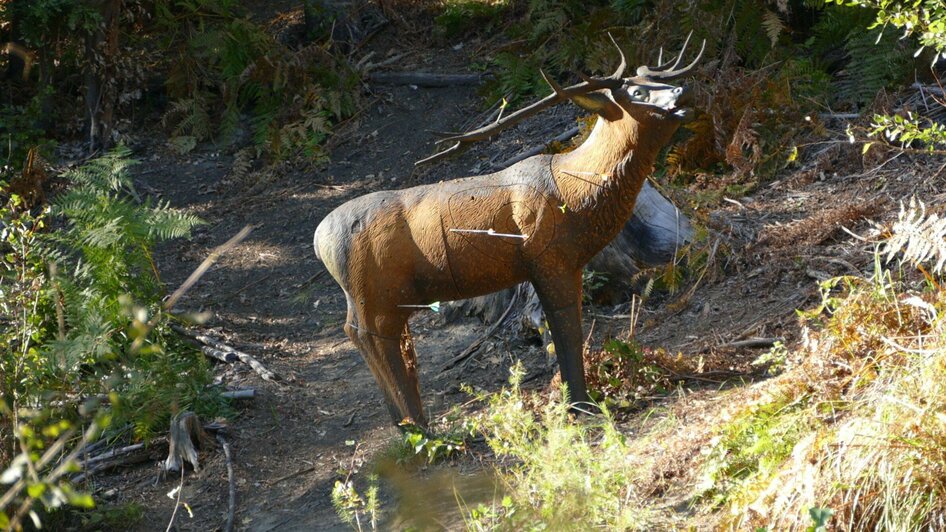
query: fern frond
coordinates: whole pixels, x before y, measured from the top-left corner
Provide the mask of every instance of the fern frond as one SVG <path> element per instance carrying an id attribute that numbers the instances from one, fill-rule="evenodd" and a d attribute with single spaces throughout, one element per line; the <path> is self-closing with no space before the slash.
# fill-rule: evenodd
<path id="1" fill-rule="evenodd" d="M 890 237 L 886 241 L 884 247 L 887 263 L 897 254 L 902 253 L 904 259 L 917 264 L 928 262 L 933 264 L 932 273 L 941 273 L 946 263 L 946 219 L 934 213 L 927 215 L 925 204 L 914 197 L 910 201 L 908 208 L 901 202 L 898 220 L 892 225 Z"/>
<path id="2" fill-rule="evenodd" d="M 151 210 L 146 219 L 146 223 L 149 229 L 150 236 L 158 240 L 167 240 L 185 237 L 189 237 L 192 229 L 197 226 L 206 223 L 194 215 L 176 210 L 167 204 Z"/>
<path id="3" fill-rule="evenodd" d="M 762 25 L 765 29 L 766 33 L 772 44 L 772 47 L 776 45 L 780 36 L 785 31 L 785 24 L 777 13 L 766 8 L 762 18 Z"/>
<path id="4" fill-rule="evenodd" d="M 859 104 L 866 104 L 873 100 L 879 90 L 902 78 L 910 58 L 909 49 L 887 32 L 878 40 L 877 30 L 867 32 L 855 31 L 850 34 L 844 45 L 849 55 L 849 61 L 844 70 L 840 72 L 835 95 L 835 99 L 841 102 L 851 102 Z"/>

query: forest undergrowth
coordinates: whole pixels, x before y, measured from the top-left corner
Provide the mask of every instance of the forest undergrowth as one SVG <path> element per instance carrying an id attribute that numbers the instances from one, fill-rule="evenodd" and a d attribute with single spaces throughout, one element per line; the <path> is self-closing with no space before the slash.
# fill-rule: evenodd
<path id="1" fill-rule="evenodd" d="M 360 110 L 365 62 L 354 60 L 361 43 L 378 28 L 357 25 L 375 5 L 356 2 L 350 14 L 313 10 L 314 2 L 299 2 L 300 29 L 284 34 L 258 21 L 236 0 L 89 2 L 81 0 L 0 1 L 3 80 L 0 260 L 0 529 L 74 521 L 61 507 L 92 508 L 96 502 L 87 487 L 70 482 L 79 452 L 96 442 L 146 442 L 164 432 L 172 415 L 190 409 L 206 420 L 230 414 L 205 358 L 171 327 L 200 317 L 179 315 L 165 303 L 164 288 L 151 256 L 158 242 L 186 238 L 202 220 L 141 196 L 128 175 L 133 155 L 119 143 L 145 117 L 159 117 L 171 148 L 183 155 L 208 142 L 239 153 L 234 171 L 291 159 L 318 166 L 332 155 L 326 145 L 338 125 Z M 870 272 L 823 280 L 821 305 L 800 311 L 804 341 L 796 345 L 777 345 L 756 361 L 768 379 L 720 391 L 729 406 L 714 412 L 711 423 L 685 427 L 671 415 L 645 416 L 628 429 L 628 415 L 656 397 L 672 397 L 688 377 L 704 371 L 699 362 L 622 336 L 587 354 L 592 415 L 575 416 L 563 391 L 556 399 L 523 390 L 518 369 L 500 393 L 474 393 L 478 414 L 452 413 L 430 434 L 408 428 L 395 446 L 402 463 L 419 454 L 427 464 L 475 454 L 491 463 L 492 497 L 474 501 L 457 494 L 453 518 L 469 529 L 645 529 L 704 526 L 733 529 L 917 530 L 943 527 L 946 473 L 946 337 L 942 323 L 946 231 L 936 205 L 903 197 L 898 219 L 878 222 L 866 238 L 875 248 Z M 438 44 L 466 38 L 483 50 L 469 68 L 490 73 L 481 93 L 484 106 L 516 107 L 549 91 L 539 69 L 564 82 L 612 69 L 617 55 L 606 36 L 610 33 L 635 65 L 656 62 L 660 46 L 671 55 L 687 36 L 707 42 L 706 59 L 693 80 L 697 113 L 659 162 L 654 181 L 698 217 L 727 198 L 732 202 L 790 170 L 799 170 L 828 145 L 854 145 L 864 161 L 877 154 L 937 157 L 946 150 L 937 62 L 946 56 L 946 10 L 939 1 L 712 0 L 696 4 L 657 0 L 444 0 L 435 2 L 379 2 L 378 8 L 396 30 Z M 397 501 L 384 501 L 376 479 L 347 478 L 332 493 L 339 515 L 356 528 L 383 527 Z M 706 242 L 696 242 L 667 271 L 655 272 L 647 288 L 692 295 L 711 267 L 722 270 Z M 705 443 L 694 456 L 667 451 L 664 444 L 683 434 Z M 57 148 L 82 143 L 82 157 L 68 169 L 57 163 Z M 920 104 L 909 87 L 915 83 L 934 96 Z"/>

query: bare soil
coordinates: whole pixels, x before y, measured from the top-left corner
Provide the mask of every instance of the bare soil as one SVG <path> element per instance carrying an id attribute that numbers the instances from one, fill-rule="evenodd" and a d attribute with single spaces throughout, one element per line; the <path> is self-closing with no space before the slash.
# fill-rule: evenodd
<path id="1" fill-rule="evenodd" d="M 342 331 L 345 310 L 343 293 L 315 259 L 310 242 L 320 219 L 342 202 L 368 192 L 469 175 L 568 128 L 576 112 L 564 107 L 526 124 L 496 144 L 478 147 L 459 158 L 430 168 L 414 169 L 414 161 L 430 153 L 434 131 L 460 130 L 482 120 L 482 103 L 474 88 L 421 89 L 408 86 L 370 86 L 364 111 L 336 132 L 327 166 L 284 163 L 269 171 L 253 170 L 245 177 L 231 175 L 235 150 L 203 146 L 183 157 L 169 150 L 160 131 L 144 134 L 132 145 L 142 162 L 135 170 L 139 190 L 197 214 L 207 221 L 190 241 L 172 243 L 159 250 L 158 263 L 164 282 L 173 290 L 212 250 L 246 225 L 255 227 L 249 238 L 222 257 L 180 304 L 180 310 L 208 313 L 205 327 L 235 347 L 250 353 L 287 380 L 283 385 L 264 381 L 245 365 L 216 365 L 219 380 L 228 388 L 256 387 L 256 399 L 239 403 L 226 435 L 232 447 L 237 484 L 237 530 L 345 530 L 329 500 L 334 481 L 382 455 L 397 436 L 369 371 Z M 864 159 L 843 145 L 828 145 L 804 167 L 762 186 L 749 197 L 720 202 L 704 219 L 717 242 L 708 273 L 681 293 L 650 298 L 638 328 L 638 339 L 645 345 L 704 359 L 713 371 L 746 371 L 760 349 L 724 347 L 730 342 L 751 337 L 780 337 L 790 344 L 800 338 L 795 309 L 809 307 L 819 301 L 818 278 L 869 270 L 868 245 L 847 236 L 841 229 L 863 230 L 865 216 L 880 217 L 895 207 L 893 200 L 937 185 L 909 178 L 918 172 L 906 155 L 873 172 L 880 160 Z M 458 389 L 461 381 L 489 391 L 501 388 L 513 359 L 523 360 L 534 386 L 545 386 L 554 375 L 537 343 L 521 337 L 496 337 L 464 371 L 440 372 L 444 364 L 484 332 L 485 326 L 472 317 L 447 325 L 433 313 L 419 313 L 412 323 L 419 358 L 423 397 L 432 418 L 470 399 Z M 221 451 L 204 452 L 201 473 L 185 475 L 182 499 L 193 514 L 181 509 L 176 522 L 179 530 L 210 530 L 222 528 L 227 508 L 227 476 Z M 155 483 L 155 464 L 99 476 L 95 488 L 112 504 L 136 502 L 146 507 L 146 517 L 134 526 L 139 530 L 164 529 L 176 503 L 166 495 L 178 480 Z M 462 72 L 476 43 L 451 43 L 442 48 L 416 49 L 390 68 Z M 688 383 L 680 394 L 657 400 L 681 416 L 699 418 L 701 409 L 715 400 L 719 378 Z M 595 320 L 596 339 L 625 333 L 629 323 L 609 308 L 588 308 L 585 329 Z M 368 47 L 384 58 L 395 48 L 390 36 L 381 34 Z M 692 440 L 676 458 L 698 452 L 703 442 Z M 476 464 L 461 466 L 467 474 Z"/>

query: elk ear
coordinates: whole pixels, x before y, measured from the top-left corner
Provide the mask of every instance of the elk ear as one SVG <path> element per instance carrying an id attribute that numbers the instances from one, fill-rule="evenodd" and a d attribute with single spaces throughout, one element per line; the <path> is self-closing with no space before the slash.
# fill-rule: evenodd
<path id="1" fill-rule="evenodd" d="M 587 111 L 593 112 L 608 120 L 618 120 L 622 115 L 621 109 L 616 103 L 603 93 L 597 92 L 571 96 L 571 100 L 578 106 Z"/>

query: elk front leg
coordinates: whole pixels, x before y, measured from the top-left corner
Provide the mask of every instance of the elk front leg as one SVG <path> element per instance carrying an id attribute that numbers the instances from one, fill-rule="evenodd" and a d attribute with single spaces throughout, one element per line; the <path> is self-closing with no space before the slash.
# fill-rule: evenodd
<path id="1" fill-rule="evenodd" d="M 400 312 L 370 317 L 374 319 L 357 319 L 356 314 L 350 305 L 346 332 L 362 355 L 384 395 L 393 423 L 398 424 L 406 418 L 423 429 L 428 425 L 421 402 L 413 341 L 407 323 L 408 314 Z M 372 325 L 377 328 L 377 332 L 371 330 Z"/>
<path id="2" fill-rule="evenodd" d="M 567 384 L 571 402 L 588 402 L 585 379 L 582 354 L 583 348 L 583 340 L 581 316 L 581 300 L 582 296 L 581 271 L 562 276 L 536 279 L 533 283 L 549 324 L 562 379 Z"/>

